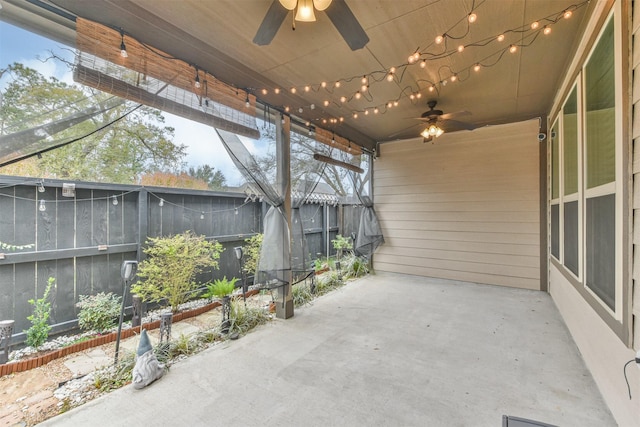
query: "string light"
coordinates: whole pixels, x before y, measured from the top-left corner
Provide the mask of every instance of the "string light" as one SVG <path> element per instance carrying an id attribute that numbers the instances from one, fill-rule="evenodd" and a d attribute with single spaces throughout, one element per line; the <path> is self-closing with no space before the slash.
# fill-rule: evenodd
<path id="1" fill-rule="evenodd" d="M 465 47 L 464 45 L 459 45 L 457 49 L 459 51 L 457 52 L 461 52 L 464 51 Z"/>
<path id="2" fill-rule="evenodd" d="M 420 67 L 423 68 L 425 68 L 427 64 L 426 65 L 426 60 L 422 60 L 420 63 Z"/>
<path id="3" fill-rule="evenodd" d="M 160 206 L 158 207 L 163 207 L 164 205 L 164 200 L 165 199 L 161 198 L 158 205 Z"/>
<path id="4" fill-rule="evenodd" d="M 455 82 L 457 79 L 457 75 L 455 74 L 451 75 L 450 78 L 451 82 Z"/>
<path id="5" fill-rule="evenodd" d="M 304 88 L 305 93 L 306 92 L 309 92 L 310 90 L 310 86 L 306 85 Z"/>
<path id="6" fill-rule="evenodd" d="M 119 205 L 118 204 L 118 199 L 116 195 L 113 195 L 112 198 L 112 204 L 115 206 Z"/>
<path id="7" fill-rule="evenodd" d="M 378 114 L 379 110 L 378 107 L 374 107 L 374 114 Z"/>
<path id="8" fill-rule="evenodd" d="M 345 96 L 341 96 L 340 98 L 340 102 L 344 103 L 347 100 Z"/>
<path id="9" fill-rule="evenodd" d="M 478 62 L 477 64 L 474 65 L 473 69 L 476 73 L 477 72 L 480 70 L 481 66 Z"/>
<path id="10" fill-rule="evenodd" d="M 437 45 L 442 44 L 442 43 L 444 40 L 444 35 L 439 35 L 435 38 L 435 42 Z"/>
<path id="11" fill-rule="evenodd" d="M 245 104 L 246 108 L 250 108 L 251 104 L 247 93 L 246 95 Z"/>
<path id="12" fill-rule="evenodd" d="M 201 86 L 199 75 L 199 71 L 197 67 L 195 67 L 195 72 L 196 70 L 194 85 L 196 89 L 199 89 Z"/>
<path id="13" fill-rule="evenodd" d="M 361 94 L 360 91 L 357 91 L 354 96 L 355 96 L 355 99 L 359 99 L 361 98 Z"/>
<path id="14" fill-rule="evenodd" d="M 570 10 L 566 10 L 565 12 L 564 10 L 563 16 L 565 19 L 569 19 L 572 15 L 572 11 Z"/>
<path id="15" fill-rule="evenodd" d="M 545 26 L 543 30 L 543 34 L 545 35 L 549 35 L 551 32 L 551 27 L 547 26 Z"/>
<path id="16" fill-rule="evenodd" d="M 515 53 L 517 50 L 517 46 L 515 45 L 510 45 L 509 50 L 510 53 Z"/>
<path id="17" fill-rule="evenodd" d="M 280 88 L 275 88 L 274 91 L 275 94 L 280 94 L 280 90 L 281 92 Z"/>
<path id="18" fill-rule="evenodd" d="M 45 200 L 43 199 L 41 199 L 39 203 L 39 211 L 43 212 L 46 211 L 46 207 Z"/>
<path id="19" fill-rule="evenodd" d="M 321 83 L 321 87 L 324 88 L 326 88 L 327 84 L 325 81 L 322 81 Z"/>
<path id="20" fill-rule="evenodd" d="M 291 91 L 292 94 L 295 94 L 297 91 L 298 90 L 294 87 L 292 87 L 290 91 Z"/>
<path id="21" fill-rule="evenodd" d="M 323 103 L 323 104 L 325 107 L 329 106 L 330 102 L 331 101 L 325 100 Z"/>
<path id="22" fill-rule="evenodd" d="M 533 21 L 535 22 L 531 23 L 530 28 L 534 30 L 538 28 L 540 24 L 539 23 L 538 21 Z"/>
<path id="23" fill-rule="evenodd" d="M 128 56 L 124 40 L 124 31 L 121 27 L 120 31 L 121 37 L 120 54 L 122 58 L 127 58 Z"/>
<path id="24" fill-rule="evenodd" d="M 268 93 L 268 90 L 263 88 L 262 90 L 262 94 L 265 95 L 269 94 Z"/>
<path id="25" fill-rule="evenodd" d="M 475 23 L 477 19 L 477 15 L 473 12 L 468 15 L 468 22 L 471 23 Z"/>
<path id="26" fill-rule="evenodd" d="M 204 218 L 204 212 L 205 211 L 201 212 L 200 219 L 203 220 Z"/>
<path id="27" fill-rule="evenodd" d="M 504 41 L 505 37 L 505 35 L 503 34 L 501 34 L 497 36 L 497 41 L 500 42 Z"/>
<path id="28" fill-rule="evenodd" d="M 40 182 L 40 183 L 38 187 L 38 191 L 39 193 L 43 193 L 45 192 L 45 188 L 43 182 Z"/>
<path id="29" fill-rule="evenodd" d="M 339 88 L 341 85 L 340 81 L 336 81 L 334 86 L 337 88 Z"/>

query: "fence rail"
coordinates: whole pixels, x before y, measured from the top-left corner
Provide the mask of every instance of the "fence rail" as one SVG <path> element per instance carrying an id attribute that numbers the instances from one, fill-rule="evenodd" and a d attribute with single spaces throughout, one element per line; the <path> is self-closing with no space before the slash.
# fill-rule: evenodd
<path id="1" fill-rule="evenodd" d="M 104 292 L 123 293 L 120 268 L 124 260 L 141 260 L 143 245 L 149 237 L 167 236 L 189 230 L 220 242 L 225 250 L 221 255 L 218 270 L 203 271 L 198 280 L 208 281 L 225 276 L 239 277 L 239 266 L 231 248 L 244 244 L 244 240 L 262 231 L 265 208 L 262 202 L 247 200 L 244 194 L 175 189 L 47 180 L 42 186 L 40 180 L 0 176 L 0 319 L 15 319 L 14 342 L 24 340 L 22 332 L 30 326 L 27 317 L 33 311 L 27 300 L 42 297 L 49 277 L 56 278 L 56 287 L 52 291 L 52 333 L 62 332 L 76 326 L 77 310 L 75 306 L 80 296 Z M 360 206 L 335 206 L 324 204 L 307 204 L 300 207 L 311 258 L 335 255 L 330 242 L 338 234 L 349 235 L 357 230 Z M 69 183 L 75 187 L 75 196 L 67 197 L 65 187 Z"/>

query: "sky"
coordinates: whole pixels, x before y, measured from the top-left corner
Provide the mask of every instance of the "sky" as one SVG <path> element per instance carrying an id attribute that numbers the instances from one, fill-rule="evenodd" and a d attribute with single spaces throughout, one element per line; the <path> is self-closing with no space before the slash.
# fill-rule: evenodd
<path id="1" fill-rule="evenodd" d="M 18 62 L 36 70 L 47 77 L 54 77 L 68 84 L 73 84 L 72 74 L 70 69 L 63 63 L 51 60 L 42 61 L 50 56 L 50 51 L 72 62 L 75 50 L 58 42 L 53 41 L 4 22 L 0 21 L 0 70 L 4 69 L 7 65 Z M 214 129 L 208 126 L 181 118 L 164 112 L 165 124 L 175 128 L 174 143 L 187 146 L 187 155 L 185 159 L 188 166 L 196 166 L 207 164 L 222 172 L 226 176 L 228 186 L 237 186 L 244 182 L 215 133 Z M 0 76 L 0 92 L 8 82 L 8 76 Z"/>

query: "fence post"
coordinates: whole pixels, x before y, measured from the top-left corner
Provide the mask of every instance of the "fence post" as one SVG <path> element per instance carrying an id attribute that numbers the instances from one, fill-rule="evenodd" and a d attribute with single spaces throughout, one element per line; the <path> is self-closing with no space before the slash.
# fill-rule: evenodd
<path id="1" fill-rule="evenodd" d="M 143 246 L 146 242 L 148 235 L 148 193 L 146 189 L 141 189 L 138 194 L 138 230 L 137 243 L 138 247 L 137 252 L 137 257 L 138 261 L 143 261 L 144 254 L 142 250 Z"/>

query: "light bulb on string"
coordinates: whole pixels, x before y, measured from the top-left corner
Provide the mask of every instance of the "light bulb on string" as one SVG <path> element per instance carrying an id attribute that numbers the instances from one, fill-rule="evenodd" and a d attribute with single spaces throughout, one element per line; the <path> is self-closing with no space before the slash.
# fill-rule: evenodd
<path id="1" fill-rule="evenodd" d="M 334 85 L 336 88 L 339 88 L 341 85 L 340 81 L 336 81 Z"/>
<path id="2" fill-rule="evenodd" d="M 325 100 L 323 103 L 323 104 L 325 107 L 329 106 L 330 102 L 331 101 Z"/>
<path id="3" fill-rule="evenodd" d="M 439 45 L 440 44 L 444 41 L 444 35 L 438 35 L 435 39 L 435 43 Z"/>
<path id="4" fill-rule="evenodd" d="M 340 102 L 342 103 L 346 102 L 347 98 L 346 100 L 346 96 L 341 96 L 340 98 Z"/>
<path id="5" fill-rule="evenodd" d="M 535 21 L 531 23 L 530 27 L 534 30 L 538 28 L 540 24 L 539 23 L 538 21 Z"/>
<path id="6" fill-rule="evenodd" d="M 261 92 L 263 95 L 267 95 L 268 94 L 268 90 L 264 88 L 263 88 Z"/>
<path id="7" fill-rule="evenodd" d="M 359 99 L 361 98 L 361 94 L 360 91 L 357 91 L 354 96 L 356 98 L 354 99 Z"/>
<path id="8" fill-rule="evenodd" d="M 292 94 L 295 94 L 297 91 L 298 90 L 294 87 L 293 86 L 290 90 Z"/>
<path id="9" fill-rule="evenodd" d="M 279 94 L 280 92 L 280 88 L 275 88 L 274 91 L 275 94 Z"/>
<path id="10" fill-rule="evenodd" d="M 39 193 L 43 193 L 45 192 L 45 188 L 43 182 L 41 182 L 38 187 L 38 191 Z"/>
<path id="11" fill-rule="evenodd" d="M 426 68 L 427 62 L 426 64 L 426 60 L 422 60 L 420 63 L 420 67 L 422 68 Z"/>
<path id="12" fill-rule="evenodd" d="M 204 218 L 204 212 L 201 212 L 200 219 L 203 220 Z"/>
<path id="13" fill-rule="evenodd" d="M 517 50 L 517 46 L 515 45 L 511 45 L 509 48 L 509 52 L 511 53 L 515 53 Z"/>
<path id="14" fill-rule="evenodd" d="M 475 23 L 477 19 L 477 15 L 473 12 L 468 15 L 468 22 L 471 23 Z"/>
<path id="15" fill-rule="evenodd" d="M 199 89 L 201 86 L 199 75 L 199 71 L 197 67 L 195 68 L 196 72 L 194 81 L 194 85 L 196 89 Z"/>
<path id="16" fill-rule="evenodd" d="M 160 198 L 159 204 L 158 202 L 159 207 L 163 207 L 164 205 L 164 199 L 162 198 Z"/>
<path id="17" fill-rule="evenodd" d="M 322 83 L 321 81 L 321 86 L 322 88 L 326 88 L 327 84 L 324 80 Z"/>
<path id="18" fill-rule="evenodd" d="M 457 74 L 454 74 L 450 76 L 450 78 L 451 82 L 455 82 L 457 79 Z"/>
<path id="19" fill-rule="evenodd" d="M 249 99 L 248 94 L 246 95 L 245 104 L 246 108 L 250 108 L 251 104 Z"/>
<path id="20" fill-rule="evenodd" d="M 501 34 L 497 36 L 497 41 L 500 42 L 504 41 L 505 37 L 505 35 L 503 34 Z"/>
<path id="21" fill-rule="evenodd" d="M 237 215 L 238 215 L 239 211 L 238 212 L 238 208 L 235 208 L 234 210 L 234 214 Z"/>
<path id="22" fill-rule="evenodd" d="M 112 198 L 112 203 L 115 207 L 116 206 L 119 204 L 118 199 L 116 195 L 113 195 Z"/>
<path id="23" fill-rule="evenodd" d="M 473 68 L 475 72 L 477 72 L 481 69 L 481 65 L 478 63 L 474 65 Z"/>
<path id="24" fill-rule="evenodd" d="M 543 34 L 545 35 L 549 35 L 551 32 L 551 27 L 547 26 L 545 26 L 543 30 Z"/>
<path id="25" fill-rule="evenodd" d="M 565 19 L 569 19 L 572 15 L 572 11 L 571 10 L 567 10 L 563 12 L 563 16 Z"/>
<path id="26" fill-rule="evenodd" d="M 368 79 L 367 79 L 366 75 L 362 77 L 361 82 L 364 86 L 365 85 L 368 83 Z"/>
<path id="27" fill-rule="evenodd" d="M 121 27 L 120 31 L 121 37 L 120 54 L 122 58 L 127 58 L 128 56 L 124 40 L 124 31 Z"/>
<path id="28" fill-rule="evenodd" d="M 457 52 L 461 52 L 464 51 L 465 47 L 464 45 L 459 45 L 457 49 L 459 51 Z"/>
<path id="29" fill-rule="evenodd" d="M 46 207 L 45 200 L 43 199 L 41 199 L 39 203 L 39 211 L 43 212 L 46 211 Z"/>
<path id="30" fill-rule="evenodd" d="M 311 86 L 306 85 L 304 88 L 305 93 L 306 92 L 309 92 L 311 88 L 309 87 Z"/>

